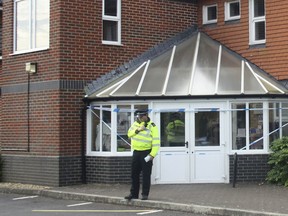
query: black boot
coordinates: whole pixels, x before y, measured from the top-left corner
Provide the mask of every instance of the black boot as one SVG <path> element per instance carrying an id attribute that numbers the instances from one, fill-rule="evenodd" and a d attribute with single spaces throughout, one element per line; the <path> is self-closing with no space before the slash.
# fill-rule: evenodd
<path id="1" fill-rule="evenodd" d="M 128 194 L 130 195 L 123 197 L 128 200 L 134 199 L 138 199 L 138 197 L 132 195 L 132 194 Z"/>

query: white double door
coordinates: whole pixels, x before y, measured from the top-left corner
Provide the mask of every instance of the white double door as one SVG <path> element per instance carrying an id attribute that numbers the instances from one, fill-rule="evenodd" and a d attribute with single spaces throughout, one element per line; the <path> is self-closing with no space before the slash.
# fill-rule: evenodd
<path id="1" fill-rule="evenodd" d="M 213 103 L 209 104 L 205 103 L 199 103 L 197 104 L 179 104 L 175 105 L 171 104 L 155 104 L 157 109 L 171 109 L 171 111 L 160 112 L 156 114 L 155 119 L 160 127 L 161 147 L 155 163 L 155 184 L 174 183 L 220 183 L 225 182 L 225 143 L 223 139 L 224 128 L 223 113 L 219 110 L 223 108 L 223 103 Z M 178 131 L 182 129 L 179 129 L 180 121 L 185 125 L 183 133 L 178 133 L 178 137 L 173 140 L 174 132 L 170 133 L 169 130 L 178 124 Z M 175 116 L 181 119 L 175 121 Z M 168 124 L 172 121 L 173 123 Z"/>

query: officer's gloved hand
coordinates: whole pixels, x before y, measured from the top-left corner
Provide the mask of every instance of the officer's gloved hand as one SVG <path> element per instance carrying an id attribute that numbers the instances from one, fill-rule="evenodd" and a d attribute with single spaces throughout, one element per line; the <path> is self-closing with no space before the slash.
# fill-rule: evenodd
<path id="1" fill-rule="evenodd" d="M 144 125 L 142 125 L 136 130 L 141 131 L 142 131 L 146 129 Z"/>

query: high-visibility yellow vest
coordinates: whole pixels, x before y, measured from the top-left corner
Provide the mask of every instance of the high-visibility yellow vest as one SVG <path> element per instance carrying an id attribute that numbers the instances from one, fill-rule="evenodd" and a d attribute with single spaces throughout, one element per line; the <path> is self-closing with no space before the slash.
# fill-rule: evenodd
<path id="1" fill-rule="evenodd" d="M 140 151 L 148 150 L 151 149 L 150 155 L 154 157 L 156 156 L 160 147 L 160 143 L 159 132 L 157 127 L 152 121 L 151 123 L 150 118 L 147 123 L 143 122 L 135 121 L 129 129 L 127 134 L 130 139 L 131 137 L 131 143 L 132 149 Z M 137 128 L 142 127 L 140 126 L 145 125 L 146 129 L 142 131 L 138 132 L 136 132 Z"/>
<path id="2" fill-rule="evenodd" d="M 174 120 L 168 124 L 166 128 L 167 140 L 170 142 L 183 142 L 184 145 L 185 135 L 185 124 L 180 120 Z"/>

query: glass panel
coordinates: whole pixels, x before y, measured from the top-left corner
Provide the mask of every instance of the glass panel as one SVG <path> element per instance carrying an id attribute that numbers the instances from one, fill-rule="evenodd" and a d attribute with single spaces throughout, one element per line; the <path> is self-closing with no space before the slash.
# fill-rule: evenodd
<path id="1" fill-rule="evenodd" d="M 184 147 L 185 145 L 185 113 L 181 112 L 169 112 L 165 113 L 161 113 L 161 146 L 164 147 L 177 147 L 181 146 Z"/>
<path id="2" fill-rule="evenodd" d="M 210 112 L 203 111 L 199 112 L 195 112 L 195 146 L 218 146 L 220 145 L 219 134 L 220 133 L 219 126 L 219 112 Z"/>
<path id="3" fill-rule="evenodd" d="M 232 149 L 235 150 L 239 150 L 246 147 L 246 114 L 245 110 L 246 106 L 245 104 L 232 104 L 232 109 L 233 111 L 231 112 L 232 116 Z"/>
<path id="4" fill-rule="evenodd" d="M 244 93 L 247 94 L 265 94 L 265 92 L 255 77 L 252 73 L 250 69 L 248 68 L 246 64 L 244 64 Z"/>
<path id="5" fill-rule="evenodd" d="M 192 90 L 192 95 L 205 95 L 214 94 L 215 90 L 216 82 L 217 69 L 218 57 L 218 53 L 219 45 L 217 44 L 213 41 L 209 39 L 209 40 L 204 36 L 202 36 L 200 42 L 198 56 L 195 70 L 195 74 L 193 79 Z"/>
<path id="6" fill-rule="evenodd" d="M 272 142 L 277 139 L 280 138 L 279 121 L 279 103 L 269 103 L 269 137 L 269 144 L 271 145 Z"/>
<path id="7" fill-rule="evenodd" d="M 118 34 L 117 36 L 118 29 L 117 31 L 118 27 L 118 23 L 117 21 L 113 21 L 103 20 L 103 40 L 110 41 L 118 41 Z"/>
<path id="8" fill-rule="evenodd" d="M 91 141 L 92 139 L 93 145 L 91 146 L 91 150 L 94 151 L 100 151 L 100 143 L 101 135 L 100 126 L 101 128 L 100 119 L 100 110 L 93 109 L 91 112 L 92 112 L 91 116 L 92 120 L 92 136 Z"/>
<path id="9" fill-rule="evenodd" d="M 265 16 L 265 0 L 254 0 L 254 17 L 258 17 Z"/>
<path id="10" fill-rule="evenodd" d="M 192 67 L 194 55 L 194 53 L 197 37 L 191 37 L 191 38 L 179 45 L 176 49 L 173 62 L 169 79 L 168 84 L 166 91 L 166 95 L 187 95 L 189 90 L 189 84 L 191 79 Z"/>
<path id="11" fill-rule="evenodd" d="M 104 15 L 109 16 L 117 16 L 117 0 L 104 0 L 105 3 L 104 8 Z"/>
<path id="12" fill-rule="evenodd" d="M 264 40 L 265 38 L 265 21 L 260 21 L 262 22 L 256 22 L 255 25 L 255 40 Z"/>
<path id="13" fill-rule="evenodd" d="M 229 4 L 230 17 L 239 16 L 240 14 L 240 6 L 239 2 L 234 2 Z"/>
<path id="14" fill-rule="evenodd" d="M 143 73 L 145 69 L 145 64 L 140 70 L 133 75 L 133 77 L 132 77 L 113 94 L 113 96 L 135 96 L 138 86 L 143 75 Z"/>
<path id="15" fill-rule="evenodd" d="M 288 103 L 282 103 L 282 136 L 288 136 Z"/>
<path id="16" fill-rule="evenodd" d="M 210 6 L 212 7 L 207 7 L 208 21 L 217 19 L 217 6 Z"/>
<path id="17" fill-rule="evenodd" d="M 169 63 L 171 56 L 172 50 L 169 50 L 169 51 L 163 54 L 151 61 L 148 69 L 141 89 L 139 95 L 142 96 L 146 96 L 161 95 L 162 93 L 163 86 L 166 76 Z"/>
<path id="18" fill-rule="evenodd" d="M 111 151 L 111 111 L 109 111 L 103 110 L 102 123 L 102 151 Z M 103 108 L 112 108 L 109 106 L 103 106 Z"/>
<path id="19" fill-rule="evenodd" d="M 233 55 L 225 49 L 223 49 L 222 52 L 219 80 L 218 92 L 216 93 L 225 94 L 240 94 L 241 92 L 241 59 L 240 59 Z"/>
<path id="20" fill-rule="evenodd" d="M 263 107 L 262 103 L 252 103 L 250 104 L 249 105 L 249 140 L 250 144 L 249 145 L 249 149 L 263 149 Z"/>
<path id="21" fill-rule="evenodd" d="M 117 152 L 130 151 L 131 151 L 131 146 L 129 145 L 130 143 L 128 139 L 127 132 L 131 125 L 131 112 L 121 112 L 121 109 L 131 110 L 131 106 L 129 105 L 118 105 L 120 106 L 116 107 L 120 109 L 120 112 L 117 113 Z"/>
<path id="22" fill-rule="evenodd" d="M 36 48 L 47 47 L 49 46 L 49 4 L 50 0 L 36 0 L 36 19 L 35 23 L 36 33 Z"/>
<path id="23" fill-rule="evenodd" d="M 29 1 L 25 0 L 27 1 L 22 1 L 16 2 L 16 43 L 15 50 L 17 51 L 26 50 L 30 48 L 30 39 L 31 35 L 30 34 L 29 22 L 30 16 L 29 11 Z"/>

